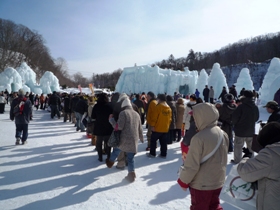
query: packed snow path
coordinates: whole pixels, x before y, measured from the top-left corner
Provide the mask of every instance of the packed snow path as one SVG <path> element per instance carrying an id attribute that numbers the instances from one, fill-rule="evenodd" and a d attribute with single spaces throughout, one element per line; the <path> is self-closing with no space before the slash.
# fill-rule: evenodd
<path id="1" fill-rule="evenodd" d="M 136 181 L 130 184 L 124 178 L 127 174 L 127 170 L 119 170 L 114 167 L 110 169 L 106 167 L 105 162 L 100 163 L 97 159 L 97 153 L 90 144 L 90 139 L 86 138 L 84 133 L 76 132 L 73 124 L 56 119 L 50 119 L 50 112 L 34 109 L 34 119 L 29 125 L 29 131 L 28 144 L 15 146 L 15 123 L 9 120 L 9 106 L 6 106 L 6 112 L 0 115 L 0 210 L 17 209 L 35 210 L 52 209 L 96 209 L 100 210 L 117 209 L 142 209 L 189 209 L 190 203 L 189 191 L 183 192 L 176 181 L 178 168 L 182 162 L 179 143 L 174 143 L 168 146 L 168 155 L 166 159 L 157 158 L 151 159 L 146 157 L 145 153 L 146 143 L 139 145 L 139 152 L 135 157 Z M 229 204 L 221 201 L 224 209 L 237 209 Z M 227 174 L 232 165 L 228 163 Z M 228 161 L 233 157 L 229 154 Z"/>

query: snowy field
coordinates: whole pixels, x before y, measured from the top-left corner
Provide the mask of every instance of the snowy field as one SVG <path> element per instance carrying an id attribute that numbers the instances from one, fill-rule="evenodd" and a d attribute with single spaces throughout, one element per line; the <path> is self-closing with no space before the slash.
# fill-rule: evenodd
<path id="1" fill-rule="evenodd" d="M 90 139 L 86 138 L 84 133 L 76 132 L 72 124 L 56 119 L 51 120 L 49 111 L 34 111 L 34 119 L 29 125 L 29 133 L 28 144 L 15 146 L 15 124 L 9 120 L 9 106 L 6 106 L 6 112 L 0 115 L 0 210 L 17 209 L 35 210 L 52 209 L 91 209 L 106 210 L 110 209 L 122 210 L 139 209 L 143 210 L 148 209 L 189 209 L 190 203 L 189 191 L 183 192 L 176 181 L 178 167 L 182 164 L 179 143 L 174 143 L 168 146 L 168 152 L 167 159 L 156 158 L 152 159 L 147 158 L 145 154 L 146 143 L 139 143 L 139 152 L 135 157 L 136 181 L 130 184 L 123 178 L 127 175 L 127 170 L 120 171 L 114 167 L 110 169 L 106 167 L 105 162 L 101 163 L 97 160 L 97 153 L 90 144 Z M 239 209 L 221 200 L 223 208 L 227 210 Z M 260 119 L 266 120 L 268 116 L 264 109 L 260 108 L 261 115 Z M 228 154 L 228 163 L 232 158 L 232 154 Z M 227 174 L 232 165 L 229 163 L 227 169 Z"/>

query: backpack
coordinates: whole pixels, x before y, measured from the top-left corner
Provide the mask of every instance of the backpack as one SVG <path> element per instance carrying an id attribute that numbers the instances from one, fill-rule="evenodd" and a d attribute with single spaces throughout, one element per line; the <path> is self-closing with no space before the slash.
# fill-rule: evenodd
<path id="1" fill-rule="evenodd" d="M 13 113 L 15 117 L 16 117 L 23 114 L 24 105 L 25 105 L 26 98 L 22 98 L 24 99 L 19 99 L 18 102 L 15 106 L 13 110 Z"/>

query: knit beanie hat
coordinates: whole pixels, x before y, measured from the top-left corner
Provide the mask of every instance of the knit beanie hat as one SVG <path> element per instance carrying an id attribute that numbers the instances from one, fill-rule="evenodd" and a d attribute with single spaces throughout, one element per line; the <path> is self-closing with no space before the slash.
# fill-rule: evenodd
<path id="1" fill-rule="evenodd" d="M 25 91 L 23 89 L 19 89 L 18 91 L 18 95 L 22 95 L 21 96 L 25 95 Z"/>
<path id="2" fill-rule="evenodd" d="M 267 124 L 266 124 L 259 133 L 257 140 L 262 147 L 264 147 L 280 141 L 280 123 L 278 122 L 271 122 Z"/>
<path id="3" fill-rule="evenodd" d="M 233 95 L 229 93 L 230 94 L 225 94 L 224 97 L 224 102 L 227 103 L 232 103 L 234 99 L 234 96 Z"/>

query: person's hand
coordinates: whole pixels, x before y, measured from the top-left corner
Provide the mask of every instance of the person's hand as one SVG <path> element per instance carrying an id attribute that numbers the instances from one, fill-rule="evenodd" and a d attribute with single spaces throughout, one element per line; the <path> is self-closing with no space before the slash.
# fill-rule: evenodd
<path id="1" fill-rule="evenodd" d="M 151 131 L 155 132 L 153 131 L 155 131 L 155 127 L 151 127 Z"/>
<path id="2" fill-rule="evenodd" d="M 112 117 L 113 119 L 113 114 L 110 114 L 109 117 L 109 121 Z"/>
<path id="3" fill-rule="evenodd" d="M 188 188 L 181 187 L 181 188 L 183 191 L 187 191 Z"/>

